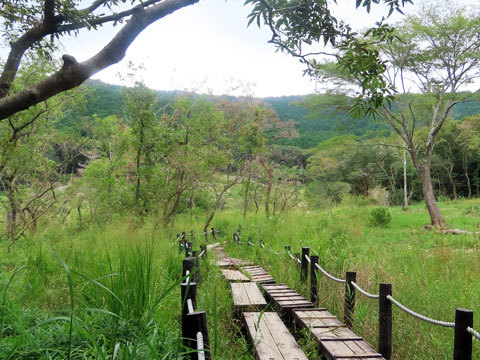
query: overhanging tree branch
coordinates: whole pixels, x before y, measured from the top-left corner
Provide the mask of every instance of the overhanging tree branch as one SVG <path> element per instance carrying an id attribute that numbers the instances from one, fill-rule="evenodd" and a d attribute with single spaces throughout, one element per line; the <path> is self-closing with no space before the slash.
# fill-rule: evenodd
<path id="1" fill-rule="evenodd" d="M 4 119 L 20 111 L 24 110 L 45 100 L 61 92 L 77 87 L 94 74 L 123 59 L 128 48 L 135 39 L 144 29 L 157 20 L 174 12 L 184 7 L 197 3 L 199 0 L 166 0 L 145 9 L 143 7 L 137 8 L 125 25 L 107 45 L 98 53 L 91 58 L 79 64 L 72 56 L 66 55 L 62 57 L 64 63 L 61 69 L 51 76 L 45 79 L 33 86 L 6 97 L 0 99 L 0 120 Z"/>

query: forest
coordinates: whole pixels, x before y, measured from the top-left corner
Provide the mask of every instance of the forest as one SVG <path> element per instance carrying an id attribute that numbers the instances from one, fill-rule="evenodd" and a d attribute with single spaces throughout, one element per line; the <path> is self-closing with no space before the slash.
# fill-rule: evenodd
<path id="1" fill-rule="evenodd" d="M 219 95 L 149 89 L 136 70 L 129 74 L 130 86 L 112 85 L 90 77 L 123 58 L 129 45 L 147 25 L 197 1 L 189 0 L 154 0 L 129 4 L 117 1 L 95 1 L 85 8 L 75 2 L 21 1 L 0 3 L 7 55 L 0 57 L 0 293 L 0 359 L 189 359 L 193 356 L 181 339 L 179 291 L 183 255 L 177 235 L 187 231 L 196 249 L 218 240 L 230 255 L 249 260 L 269 270 L 273 276 L 306 296 L 310 289 L 299 280 L 297 268 L 288 261 L 285 245 L 297 249 L 309 245 L 323 266 L 340 278 L 354 268 L 363 287 L 374 294 L 379 283 L 393 284 L 395 297 L 433 318 L 452 319 L 455 308 L 480 309 L 480 249 L 478 240 L 480 221 L 480 99 L 477 81 L 480 77 L 480 14 L 455 4 L 423 5 L 423 16 L 409 15 L 393 26 L 380 22 L 360 35 L 335 18 L 324 1 L 247 0 L 252 12 L 246 22 L 272 31 L 271 45 L 305 65 L 305 74 L 330 87 L 312 95 L 269 97 Z M 207 278 L 199 289 L 197 304 L 208 313 L 211 359 L 255 359 L 234 310 L 227 283 L 211 258 L 198 265 Z M 453 331 L 429 327 L 400 312 L 395 315 L 393 360 L 452 358 Z M 97 31 L 109 21 L 124 26 L 99 53 L 82 63 L 61 53 L 58 37 L 75 36 L 81 30 Z M 378 306 L 361 299 L 356 307 L 354 331 L 377 347 Z M 320 279 L 319 301 L 339 317 L 344 311 L 339 302 L 345 290 Z M 384 4 L 388 16 L 405 8 L 410 0 L 357 1 L 355 6 L 368 9 Z M 298 332 L 299 344 L 310 360 L 321 359 L 315 340 Z M 230 241 L 240 230 L 247 244 L 262 244 L 263 249 Z M 314 42 L 324 51 L 303 52 Z M 480 355 L 478 340 L 473 347 L 473 358 Z M 215 239 L 210 236 L 212 228 L 219 230 Z M 479 329 L 478 315 L 471 326 Z M 327 50 L 334 53 L 317 60 Z"/>

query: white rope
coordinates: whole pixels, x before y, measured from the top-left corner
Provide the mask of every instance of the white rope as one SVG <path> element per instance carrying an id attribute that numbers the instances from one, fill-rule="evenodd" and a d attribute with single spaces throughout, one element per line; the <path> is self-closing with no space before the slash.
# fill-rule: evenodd
<path id="1" fill-rule="evenodd" d="M 379 299 L 379 295 L 375 295 L 367 292 L 364 290 L 354 282 L 352 280 L 351 284 L 362 294 L 367 297 L 374 299 Z"/>
<path id="2" fill-rule="evenodd" d="M 291 251 L 288 251 L 288 254 L 292 260 L 296 260 L 294 256 L 289 252 Z"/>
<path id="3" fill-rule="evenodd" d="M 468 332 L 474 336 L 477 340 L 480 340 L 480 333 L 478 332 L 474 329 L 470 327 L 467 327 L 467 332 Z"/>
<path id="4" fill-rule="evenodd" d="M 299 265 L 300 263 L 301 265 L 301 260 L 300 259 L 296 259 Z"/>
<path id="5" fill-rule="evenodd" d="M 311 260 L 308 255 L 305 255 L 305 257 L 309 264 L 311 264 Z"/>
<path id="6" fill-rule="evenodd" d="M 206 250 L 202 250 L 202 252 L 197 256 L 202 257 L 204 255 L 205 251 Z"/>
<path id="7" fill-rule="evenodd" d="M 435 325 L 446 327 L 455 327 L 455 324 L 450 322 L 446 322 L 433 319 L 417 313 L 409 309 L 400 303 L 391 296 L 389 295 L 388 294 L 387 299 L 397 306 L 402 310 L 410 315 L 426 322 L 428 322 Z"/>
<path id="8" fill-rule="evenodd" d="M 185 279 L 188 284 L 190 281 L 190 271 L 188 270 L 186 270 L 186 275 L 185 273 L 186 278 L 187 279 Z"/>
<path id="9" fill-rule="evenodd" d="M 340 283 L 346 283 L 346 280 L 341 279 L 337 278 L 330 274 L 321 267 L 320 266 L 319 264 L 315 264 L 316 267 L 326 276 L 332 280 L 337 282 Z"/>
<path id="10" fill-rule="evenodd" d="M 191 299 L 187 299 L 187 303 L 188 311 L 189 314 L 194 312 L 193 304 Z"/>
<path id="11" fill-rule="evenodd" d="M 203 335 L 201 332 L 197 332 L 196 336 L 197 340 L 197 346 L 198 356 L 198 360 L 205 360 L 204 344 L 203 339 Z"/>
<path id="12" fill-rule="evenodd" d="M 262 243 L 260 243 L 261 248 L 265 248 L 264 244 Z"/>

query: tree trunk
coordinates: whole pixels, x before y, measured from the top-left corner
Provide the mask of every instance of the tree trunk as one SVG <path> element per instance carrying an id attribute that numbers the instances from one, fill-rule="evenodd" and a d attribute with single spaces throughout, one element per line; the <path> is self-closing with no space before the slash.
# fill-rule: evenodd
<path id="1" fill-rule="evenodd" d="M 271 168 L 267 165 L 265 159 L 262 158 L 261 161 L 262 166 L 263 166 L 267 173 L 268 178 L 268 182 L 267 187 L 265 199 L 265 208 L 266 216 L 269 217 L 270 213 L 270 207 L 269 209 L 270 203 L 270 199 L 272 184 L 272 172 Z"/>
<path id="2" fill-rule="evenodd" d="M 430 167 L 426 166 L 423 168 L 418 169 L 422 184 L 422 189 L 425 202 L 427 208 L 430 215 L 431 221 L 431 225 L 437 228 L 443 228 L 445 225 L 445 221 L 441 213 L 435 198 L 431 175 L 430 171 Z"/>
<path id="3" fill-rule="evenodd" d="M 477 167 L 475 171 L 475 180 L 476 196 L 479 197 L 480 195 L 480 167 Z"/>
<path id="4" fill-rule="evenodd" d="M 456 184 L 453 178 L 453 164 L 449 164 L 451 165 L 447 168 L 446 168 L 449 180 L 452 186 L 454 200 L 456 200 L 458 199 L 457 195 L 457 191 Z"/>
<path id="5" fill-rule="evenodd" d="M 244 197 L 243 212 L 243 217 L 245 218 L 247 213 L 249 202 L 249 197 L 248 199 L 250 183 L 251 179 L 251 174 L 249 171 L 249 174 L 246 185 Z"/>
<path id="6" fill-rule="evenodd" d="M 15 232 L 17 220 L 17 206 L 15 198 L 15 179 L 8 179 L 8 189 L 7 193 L 8 205 L 9 207 L 7 211 L 7 222 L 6 226 L 7 234 L 12 243 L 15 239 Z"/>
<path id="7" fill-rule="evenodd" d="M 468 197 L 470 200 L 472 197 L 472 191 L 470 178 L 468 172 L 468 160 L 467 155 L 465 152 L 462 158 L 463 160 L 463 167 L 467 183 Z"/>
<path id="8" fill-rule="evenodd" d="M 408 200 L 407 181 L 407 168 L 406 153 L 404 149 L 403 151 L 403 168 L 404 188 L 404 202 L 403 209 L 404 211 L 408 211 Z"/>
<path id="9" fill-rule="evenodd" d="M 141 215 L 140 212 L 139 208 L 140 192 L 140 181 L 141 183 L 140 174 L 140 170 L 139 172 L 140 166 L 141 148 L 139 147 L 137 151 L 136 162 L 136 181 L 135 200 L 135 205 L 137 209 L 138 214 Z"/>

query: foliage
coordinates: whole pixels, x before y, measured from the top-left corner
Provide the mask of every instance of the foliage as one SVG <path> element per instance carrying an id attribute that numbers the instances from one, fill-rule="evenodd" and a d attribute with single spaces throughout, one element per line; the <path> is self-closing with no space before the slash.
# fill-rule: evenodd
<path id="1" fill-rule="evenodd" d="M 384 228 L 389 227 L 392 219 L 391 214 L 388 208 L 382 207 L 377 207 L 369 211 L 368 216 L 368 222 L 370 226 Z"/>

